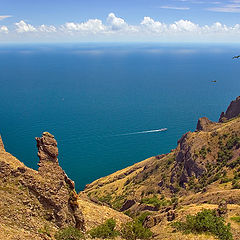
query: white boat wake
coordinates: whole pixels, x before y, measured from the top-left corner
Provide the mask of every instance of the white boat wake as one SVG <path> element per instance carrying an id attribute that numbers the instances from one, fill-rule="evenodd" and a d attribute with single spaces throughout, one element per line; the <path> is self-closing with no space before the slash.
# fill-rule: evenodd
<path id="1" fill-rule="evenodd" d="M 126 136 L 131 135 L 142 134 L 153 133 L 167 131 L 167 128 L 163 128 L 161 129 L 149 130 L 137 132 L 129 133 L 127 133 L 115 135 L 113 136 Z"/>

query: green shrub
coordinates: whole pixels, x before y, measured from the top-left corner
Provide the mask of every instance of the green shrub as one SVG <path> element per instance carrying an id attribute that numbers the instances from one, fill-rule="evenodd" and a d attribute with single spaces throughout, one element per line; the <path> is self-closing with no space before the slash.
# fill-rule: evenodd
<path id="1" fill-rule="evenodd" d="M 240 216 L 234 216 L 236 217 L 231 217 L 231 221 L 232 220 L 240 224 Z"/>
<path id="2" fill-rule="evenodd" d="M 174 162 L 175 162 L 176 158 L 175 160 L 175 156 L 172 157 L 168 159 L 167 160 L 166 164 L 169 166 L 170 165 Z"/>
<path id="3" fill-rule="evenodd" d="M 141 222 L 137 220 L 134 220 L 134 221 L 126 223 L 127 224 L 122 225 L 121 232 L 121 236 L 125 239 L 129 240 L 144 239 L 151 239 L 151 238 L 153 234 L 148 228 L 144 228 Z"/>
<path id="4" fill-rule="evenodd" d="M 124 214 L 132 218 L 133 216 L 133 214 L 129 209 L 125 211 Z"/>
<path id="5" fill-rule="evenodd" d="M 234 172 L 234 179 L 239 180 L 240 178 L 240 173 L 235 171 Z"/>
<path id="6" fill-rule="evenodd" d="M 97 227 L 90 230 L 89 233 L 90 234 L 92 238 L 113 238 L 120 234 L 119 233 L 119 232 L 115 230 L 116 225 L 116 221 L 112 218 L 107 220 L 106 221 L 105 223 L 100 225 Z"/>
<path id="7" fill-rule="evenodd" d="M 81 231 L 73 227 L 69 226 L 69 227 L 59 230 L 55 235 L 56 240 L 75 240 L 84 239 L 84 236 Z"/>
<path id="8" fill-rule="evenodd" d="M 205 146 L 203 146 L 199 152 L 199 153 L 203 159 L 205 159 L 207 154 L 207 151 Z"/>
<path id="9" fill-rule="evenodd" d="M 233 180 L 230 178 L 225 177 L 221 179 L 220 184 L 227 183 Z"/>
<path id="10" fill-rule="evenodd" d="M 226 148 L 227 147 L 222 147 L 220 151 L 218 153 L 218 157 L 217 161 L 222 163 L 226 164 L 228 160 L 229 161 L 233 156 L 232 151 Z"/>
<path id="11" fill-rule="evenodd" d="M 113 197 L 109 194 L 105 195 L 107 196 L 103 196 L 98 199 L 100 201 L 104 203 L 106 203 L 110 205 L 112 198 Z"/>
<path id="12" fill-rule="evenodd" d="M 156 197 L 158 196 L 154 196 L 151 198 L 143 198 L 141 201 L 141 203 L 149 204 L 155 206 L 153 207 L 159 208 L 161 206 L 166 206 L 171 204 L 171 202 L 167 200 L 161 200 Z"/>
<path id="13" fill-rule="evenodd" d="M 46 235 L 50 237 L 51 237 L 50 231 L 51 233 L 51 231 L 48 225 L 45 224 L 44 227 L 38 230 L 39 233 Z"/>
<path id="14" fill-rule="evenodd" d="M 174 205 L 178 205 L 179 200 L 178 197 L 174 196 L 176 197 L 172 197 L 171 199 L 171 203 Z"/>
<path id="15" fill-rule="evenodd" d="M 236 183 L 232 184 L 232 189 L 240 189 L 240 184 L 238 182 L 234 182 Z"/>
<path id="16" fill-rule="evenodd" d="M 227 141 L 226 146 L 228 149 L 232 149 L 235 145 L 237 149 L 238 147 L 239 149 L 240 142 L 240 138 L 237 136 L 233 136 Z"/>
<path id="17" fill-rule="evenodd" d="M 120 209 L 122 206 L 125 200 L 126 196 L 122 195 L 117 196 L 114 200 L 114 202 L 113 200 L 111 205 L 113 209 L 114 208 L 116 210 L 120 210 Z"/>
<path id="18" fill-rule="evenodd" d="M 151 213 L 147 211 L 145 212 L 144 212 L 135 219 L 135 220 L 141 224 L 143 224 L 143 223 L 147 216 L 151 215 L 153 213 Z"/>
<path id="19" fill-rule="evenodd" d="M 197 213 L 197 215 L 188 215 L 185 222 L 176 222 L 172 224 L 173 227 L 180 231 L 182 231 L 187 234 L 190 233 L 200 234 L 203 233 L 209 233 L 218 237 L 218 239 L 223 240 L 233 240 L 232 235 L 230 229 L 230 224 L 225 225 L 225 222 L 223 218 L 218 216 L 217 215 L 215 210 L 209 210 L 205 209 L 201 212 Z"/>
<path id="20" fill-rule="evenodd" d="M 208 184 L 210 184 L 217 181 L 221 178 L 221 174 L 219 173 L 216 174 L 208 180 Z"/>

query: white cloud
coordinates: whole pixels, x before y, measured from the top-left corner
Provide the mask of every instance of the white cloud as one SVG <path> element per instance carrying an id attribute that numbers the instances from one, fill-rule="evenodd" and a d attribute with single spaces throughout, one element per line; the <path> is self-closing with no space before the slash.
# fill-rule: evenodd
<path id="1" fill-rule="evenodd" d="M 48 26 L 43 24 L 44 25 L 42 25 L 37 29 L 41 32 L 48 32 L 46 33 L 53 32 L 57 32 L 57 28 L 56 27 L 52 25 Z"/>
<path id="2" fill-rule="evenodd" d="M 202 31 L 202 33 L 214 34 L 221 33 L 226 33 L 233 32 L 236 30 L 232 27 L 228 27 L 225 25 L 219 22 L 217 22 L 215 23 L 210 26 L 206 25 L 201 29 Z M 237 32 L 238 31 L 234 32 L 237 33 Z"/>
<path id="3" fill-rule="evenodd" d="M 9 31 L 7 27 L 5 26 L 1 26 L 0 29 L 0 33 L 8 33 Z"/>
<path id="4" fill-rule="evenodd" d="M 231 1 L 232 3 L 233 4 L 228 4 L 217 7 L 209 8 L 206 9 L 209 11 L 219 12 L 232 13 L 240 13 L 240 1 L 236 0 Z"/>
<path id="5" fill-rule="evenodd" d="M 8 18 L 13 16 L 7 15 L 1 15 L 0 18 L 0 20 L 3 20 L 7 18 Z"/>
<path id="6" fill-rule="evenodd" d="M 22 21 L 15 23 L 16 28 L 14 32 L 15 34 L 22 33 L 29 33 L 28 36 L 32 33 L 38 33 L 33 35 L 33 39 L 36 36 L 42 39 L 64 39 L 72 40 L 87 41 L 92 39 L 95 41 L 109 41 L 107 40 L 116 41 L 126 40 L 137 41 L 139 40 L 150 41 L 158 40 L 163 41 L 179 41 L 183 40 L 190 41 L 198 41 L 201 39 L 208 40 L 215 40 L 219 41 L 227 39 L 231 41 L 240 37 L 240 23 L 233 26 L 228 26 L 219 22 L 209 25 L 201 26 L 198 24 L 188 20 L 184 19 L 168 24 L 154 19 L 146 15 L 139 24 L 133 25 L 129 24 L 125 19 L 116 16 L 114 13 L 110 13 L 104 22 L 99 19 L 90 19 L 84 22 L 68 22 L 60 26 L 46 25 L 35 26 Z M 13 32 L 5 26 L 3 26 L 0 31 L 7 33 Z M 90 37 L 94 34 L 94 38 Z"/>
<path id="7" fill-rule="evenodd" d="M 164 9 L 177 10 L 190 10 L 190 8 L 188 7 L 184 7 L 170 6 L 161 6 L 160 8 Z"/>
<path id="8" fill-rule="evenodd" d="M 192 21 L 184 20 L 178 20 L 180 21 L 176 21 L 173 25 L 172 23 L 169 27 L 170 30 L 177 32 L 197 32 L 199 30 L 199 26 L 197 24 L 190 22 Z"/>
<path id="9" fill-rule="evenodd" d="M 87 22 L 79 23 L 70 22 L 66 23 L 59 28 L 63 31 L 70 32 L 76 32 L 91 33 L 95 34 L 104 32 L 106 30 L 106 26 L 104 25 L 103 24 L 101 20 L 97 19 L 89 19 Z"/>
<path id="10" fill-rule="evenodd" d="M 128 26 L 128 25 L 125 21 L 124 19 L 116 17 L 114 13 L 110 13 L 107 18 L 107 23 L 110 25 L 111 29 L 115 31 L 116 30 L 126 29 Z"/>
<path id="11" fill-rule="evenodd" d="M 142 29 L 149 32 L 150 30 L 150 32 L 159 33 L 166 31 L 167 27 L 167 25 L 162 23 L 158 21 L 154 21 L 152 18 L 148 17 L 144 17 L 143 21 L 141 23 Z"/>
<path id="12" fill-rule="evenodd" d="M 19 22 L 14 24 L 18 27 L 17 28 L 16 31 L 20 33 L 29 32 L 35 32 L 38 30 L 33 26 L 31 25 L 26 23 L 22 20 Z"/>

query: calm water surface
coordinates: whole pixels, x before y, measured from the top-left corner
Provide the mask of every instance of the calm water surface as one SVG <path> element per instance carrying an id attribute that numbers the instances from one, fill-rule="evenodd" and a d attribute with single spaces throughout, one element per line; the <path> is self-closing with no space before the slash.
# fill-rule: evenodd
<path id="1" fill-rule="evenodd" d="M 61 165 L 67 173 L 76 183 L 78 190 L 82 189 L 87 183 L 151 156 L 167 152 L 174 148 L 178 139 L 187 131 L 195 129 L 198 117 L 207 116 L 212 120 L 218 120 L 221 111 L 225 110 L 230 101 L 240 95 L 240 60 L 232 60 L 232 56 L 240 53 L 240 46 L 234 45 L 177 45 L 155 44 L 66 44 L 64 45 L 0 45 L 0 130 L 7 150 L 17 157 L 28 166 L 37 169 L 37 151 L 34 137 L 40 136 L 43 131 L 48 131 L 56 136 L 59 146 L 59 160 Z M 162 128 L 168 128 L 166 132 L 156 132 L 141 134 L 125 134 L 152 130 Z M 212 84 L 213 79 L 218 82 Z"/>

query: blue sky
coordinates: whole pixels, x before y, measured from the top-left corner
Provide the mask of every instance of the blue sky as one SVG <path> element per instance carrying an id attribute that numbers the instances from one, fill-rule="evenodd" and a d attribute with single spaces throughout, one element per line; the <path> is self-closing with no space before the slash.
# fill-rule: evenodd
<path id="1" fill-rule="evenodd" d="M 42 42 L 55 41 L 133 41 L 137 40 L 150 41 L 215 41 L 217 36 L 217 41 L 228 42 L 232 40 L 237 42 L 236 38 L 240 36 L 240 0 L 225 0 L 223 1 L 215 0 L 126 0 L 117 1 L 115 0 L 45 0 L 1 0 L 0 11 L 0 42 L 33 42 L 38 41 Z"/>

